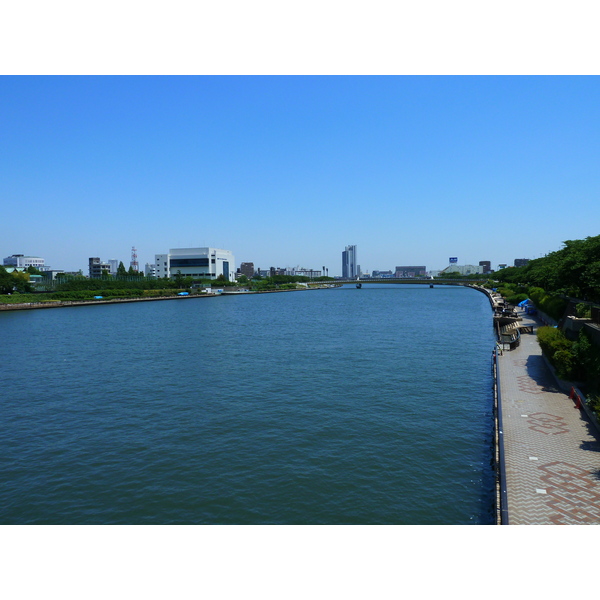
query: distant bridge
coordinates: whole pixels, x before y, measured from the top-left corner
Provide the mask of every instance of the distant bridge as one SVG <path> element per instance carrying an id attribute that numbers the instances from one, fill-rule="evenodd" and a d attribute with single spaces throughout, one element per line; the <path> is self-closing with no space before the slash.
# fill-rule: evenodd
<path id="1" fill-rule="evenodd" d="M 336 279 L 331 283 L 354 284 L 358 283 L 367 284 L 371 283 L 382 284 L 416 284 L 427 285 L 446 284 L 463 285 L 480 284 L 488 281 L 489 277 L 482 275 L 482 278 L 472 279 L 467 279 L 437 278 L 433 279 L 429 278 L 364 278 L 356 279 L 344 278 Z"/>

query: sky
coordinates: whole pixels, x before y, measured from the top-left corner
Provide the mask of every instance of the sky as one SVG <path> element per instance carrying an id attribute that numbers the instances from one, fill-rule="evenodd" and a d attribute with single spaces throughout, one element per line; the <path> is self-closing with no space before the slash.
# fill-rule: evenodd
<path id="1" fill-rule="evenodd" d="M 232 250 L 237 263 L 252 262 L 258 267 L 328 267 L 330 275 L 341 275 L 341 254 L 346 245 L 357 245 L 358 263 L 363 271 L 394 269 L 398 265 L 425 265 L 429 270 L 447 267 L 449 257 L 458 257 L 459 264 L 512 263 L 515 258 L 535 258 L 560 248 L 563 241 L 599 234 L 600 79 L 588 76 L 6 76 L 0 77 L 0 196 L 11 215 L 0 239 L 2 257 L 17 253 L 44 257 L 53 268 L 87 271 L 87 258 L 120 259 L 128 266 L 135 245 L 141 266 L 172 248 L 210 246 Z"/>

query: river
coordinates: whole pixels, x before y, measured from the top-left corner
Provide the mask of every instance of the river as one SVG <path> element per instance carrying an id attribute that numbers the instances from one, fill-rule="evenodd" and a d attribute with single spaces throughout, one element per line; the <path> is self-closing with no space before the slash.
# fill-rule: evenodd
<path id="1" fill-rule="evenodd" d="M 7 312 L 0 314 L 3 387 L 0 403 L 0 524 L 490 524 L 494 522 L 492 456 L 492 384 L 490 362 L 494 341 L 490 304 L 485 294 L 461 286 L 365 285 L 359 291 L 353 286 L 324 290 Z"/>

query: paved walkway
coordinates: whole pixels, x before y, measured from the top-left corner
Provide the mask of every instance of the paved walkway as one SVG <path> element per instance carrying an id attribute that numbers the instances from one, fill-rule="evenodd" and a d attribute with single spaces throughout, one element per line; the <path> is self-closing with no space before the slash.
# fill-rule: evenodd
<path id="1" fill-rule="evenodd" d="M 574 401 L 559 389 L 553 376 L 543 360 L 535 333 L 541 323 L 536 319 L 523 314 L 523 325 L 533 324 L 534 334 L 522 334 L 520 347 L 512 351 L 505 351 L 498 359 L 505 460 L 505 481 L 509 524 L 600 524 L 600 434 L 588 420 L 584 412 L 576 408 Z"/>

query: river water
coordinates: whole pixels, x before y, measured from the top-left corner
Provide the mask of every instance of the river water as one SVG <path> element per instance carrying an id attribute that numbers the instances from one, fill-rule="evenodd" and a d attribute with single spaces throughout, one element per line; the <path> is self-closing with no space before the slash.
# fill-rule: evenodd
<path id="1" fill-rule="evenodd" d="M 491 354 L 494 342 L 490 304 L 485 294 L 459 286 L 366 285 L 325 290 L 9 312 L 0 313 L 0 354 L 4 376 L 0 404 L 0 524 L 491 524 L 493 519 Z"/>

